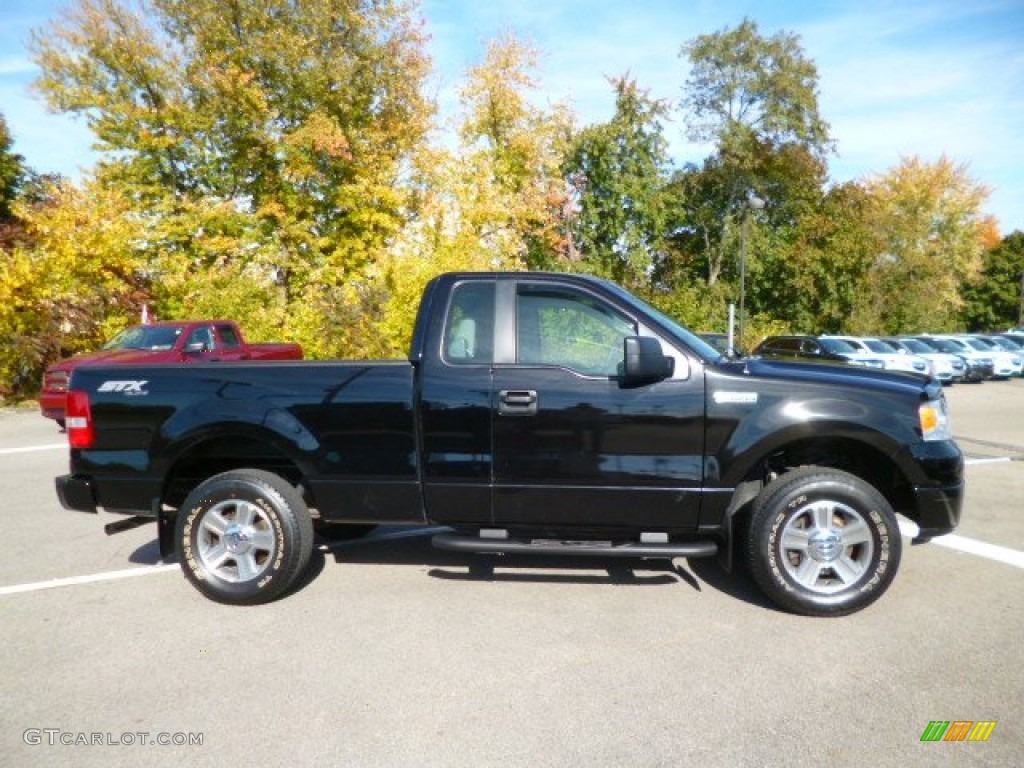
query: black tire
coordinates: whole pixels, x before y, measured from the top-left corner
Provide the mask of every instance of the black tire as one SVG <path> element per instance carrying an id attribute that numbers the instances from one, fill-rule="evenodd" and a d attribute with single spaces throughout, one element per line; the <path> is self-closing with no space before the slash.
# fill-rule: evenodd
<path id="1" fill-rule="evenodd" d="M 314 532 L 323 539 L 329 541 L 348 541 L 364 537 L 377 528 L 377 524 L 333 523 L 329 523 L 318 519 L 313 521 Z"/>
<path id="2" fill-rule="evenodd" d="M 891 584 L 900 563 L 902 542 L 897 519 L 887 500 L 872 486 L 847 472 L 819 467 L 804 467 L 782 475 L 766 486 L 754 502 L 747 541 L 747 558 L 752 576 L 767 596 L 780 606 L 795 613 L 812 616 L 841 616 L 861 610 L 879 598 Z"/>
<path id="3" fill-rule="evenodd" d="M 227 472 L 211 477 L 190 493 L 177 514 L 176 535 L 183 574 L 201 593 L 218 602 L 240 605 L 252 605 L 272 601 L 292 585 L 308 565 L 313 545 L 313 528 L 308 510 L 297 489 L 279 476 L 262 470 L 247 469 Z"/>

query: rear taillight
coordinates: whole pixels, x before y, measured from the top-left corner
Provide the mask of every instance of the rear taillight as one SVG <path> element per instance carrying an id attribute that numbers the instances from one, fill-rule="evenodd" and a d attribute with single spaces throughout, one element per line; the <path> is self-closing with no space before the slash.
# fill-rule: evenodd
<path id="1" fill-rule="evenodd" d="M 91 416 L 91 411 L 88 393 L 80 390 L 70 390 L 67 395 L 66 403 L 65 424 L 69 442 L 71 448 L 87 449 L 93 447 L 95 440 L 95 433 Z"/>

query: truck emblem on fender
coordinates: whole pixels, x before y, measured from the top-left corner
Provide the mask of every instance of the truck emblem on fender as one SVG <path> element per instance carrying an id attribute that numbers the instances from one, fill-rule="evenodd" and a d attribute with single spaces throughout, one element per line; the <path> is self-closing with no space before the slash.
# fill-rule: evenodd
<path id="1" fill-rule="evenodd" d="M 713 398 L 716 404 L 756 404 L 758 401 L 758 393 L 746 391 L 720 391 L 714 393 Z"/>
<path id="2" fill-rule="evenodd" d="M 139 396 L 149 394 L 144 388 L 149 380 L 115 380 L 111 381 L 106 381 L 100 385 L 97 391 L 101 393 L 106 392 L 116 392 L 132 396 Z"/>

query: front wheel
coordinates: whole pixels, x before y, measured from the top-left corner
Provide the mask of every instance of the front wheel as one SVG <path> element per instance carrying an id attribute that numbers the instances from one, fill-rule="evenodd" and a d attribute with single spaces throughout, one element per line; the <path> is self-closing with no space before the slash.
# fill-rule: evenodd
<path id="1" fill-rule="evenodd" d="M 902 542 L 896 517 L 889 503 L 873 486 L 844 471 L 808 466 L 788 473 L 767 484 L 753 504 L 747 543 L 747 556 L 752 576 L 768 597 L 781 606 L 796 613 L 814 616 L 834 616 L 850 614 L 868 606 L 882 595 L 895 577 L 901 556 Z"/>
<path id="2" fill-rule="evenodd" d="M 212 477 L 201 484 L 186 498 L 177 515 L 176 532 L 183 574 L 200 592 L 218 602 L 242 605 L 260 604 L 275 599 L 292 585 L 308 564 L 313 548 L 313 529 L 309 512 L 297 489 L 277 475 L 265 471 L 252 469 L 226 472 Z"/>

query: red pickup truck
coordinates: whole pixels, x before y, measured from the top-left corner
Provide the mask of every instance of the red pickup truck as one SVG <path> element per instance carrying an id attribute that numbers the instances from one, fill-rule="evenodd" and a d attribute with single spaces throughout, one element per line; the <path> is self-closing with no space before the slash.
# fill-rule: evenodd
<path id="1" fill-rule="evenodd" d="M 39 399 L 42 415 L 64 425 L 67 383 L 74 368 L 84 365 L 130 365 L 172 363 L 265 360 L 301 360 L 304 352 L 298 343 L 246 343 L 237 322 L 225 320 L 198 320 L 194 321 L 169 321 L 133 326 L 121 332 L 96 352 L 83 354 L 57 362 L 46 370 Z"/>

